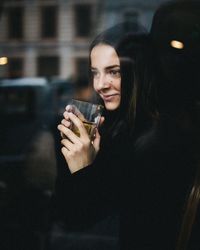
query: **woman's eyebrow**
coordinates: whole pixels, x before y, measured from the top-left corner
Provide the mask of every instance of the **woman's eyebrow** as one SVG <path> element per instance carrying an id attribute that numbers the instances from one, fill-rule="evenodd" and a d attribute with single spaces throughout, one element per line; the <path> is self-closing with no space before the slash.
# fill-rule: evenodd
<path id="1" fill-rule="evenodd" d="M 111 65 L 104 68 L 109 69 L 116 68 L 116 67 L 120 68 L 120 65 Z"/>
<path id="2" fill-rule="evenodd" d="M 120 68 L 120 65 L 111 65 L 104 68 L 107 70 L 115 68 Z M 97 68 L 96 67 L 92 67 L 91 65 L 91 70 L 97 70 Z"/>

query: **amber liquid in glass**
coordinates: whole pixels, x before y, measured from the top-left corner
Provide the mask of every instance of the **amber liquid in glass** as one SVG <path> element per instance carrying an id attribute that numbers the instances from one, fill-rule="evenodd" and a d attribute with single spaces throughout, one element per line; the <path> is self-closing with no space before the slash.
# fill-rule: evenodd
<path id="1" fill-rule="evenodd" d="M 94 137 L 94 131 L 96 127 L 96 124 L 92 122 L 89 122 L 83 121 L 83 123 L 86 129 L 88 134 L 89 134 L 90 138 L 93 139 Z M 72 130 L 76 135 L 80 137 L 80 133 L 77 127 L 73 125 L 71 129 L 72 129 Z"/>

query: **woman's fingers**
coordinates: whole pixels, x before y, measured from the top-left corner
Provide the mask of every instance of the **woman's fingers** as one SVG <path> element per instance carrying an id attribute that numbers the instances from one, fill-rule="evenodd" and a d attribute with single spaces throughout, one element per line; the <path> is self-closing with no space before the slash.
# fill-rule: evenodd
<path id="1" fill-rule="evenodd" d="M 100 143 L 101 137 L 99 133 L 97 127 L 95 130 L 95 137 L 93 141 L 93 145 L 95 149 L 96 152 L 98 152 L 100 147 Z"/>
<path id="2" fill-rule="evenodd" d="M 69 112 L 73 112 L 74 110 L 74 106 L 72 105 L 67 105 L 65 108 L 66 111 Z"/>
<path id="3" fill-rule="evenodd" d="M 86 128 L 85 128 L 83 123 L 77 116 L 72 113 L 68 113 L 68 115 L 73 124 L 78 128 L 80 135 L 80 137 L 84 136 L 88 136 L 88 134 Z"/>
<path id="4" fill-rule="evenodd" d="M 82 122 L 84 119 L 82 115 L 81 113 L 81 115 L 70 112 L 65 111 L 63 114 L 64 118 L 61 122 L 63 125 L 69 128 L 73 127 L 72 126 L 72 122 L 78 129 L 80 133 L 81 127 L 84 128 L 84 126 L 82 124 Z"/>
<path id="5" fill-rule="evenodd" d="M 70 140 L 66 139 L 62 139 L 61 142 L 62 146 L 63 145 L 69 152 L 70 150 L 73 146 L 74 145 Z"/>
<path id="6" fill-rule="evenodd" d="M 61 133 L 63 135 L 62 138 L 66 137 L 73 143 L 77 143 L 79 140 L 75 133 L 72 132 L 74 131 L 70 131 L 72 130 L 68 128 L 61 124 L 59 124 L 57 128 L 58 128 L 58 129 Z"/>
<path id="7" fill-rule="evenodd" d="M 71 122 L 68 120 L 64 119 L 61 121 L 61 125 L 62 124 L 66 127 L 70 128 L 71 126 Z"/>
<path id="8" fill-rule="evenodd" d="M 69 138 L 72 142 L 76 143 L 81 137 L 87 144 L 87 141 L 90 140 L 86 129 L 83 124 L 83 123 L 77 116 L 72 113 L 69 113 L 67 114 L 70 120 L 71 121 L 68 121 L 64 119 L 60 122 L 62 123 L 58 125 L 58 129 L 60 130 L 62 138 L 66 138 L 65 137 Z M 78 136 L 71 130 L 71 126 L 72 122 L 73 124 L 79 132 L 80 136 Z M 88 140 L 87 139 L 88 137 Z"/>
<path id="9" fill-rule="evenodd" d="M 68 115 L 70 112 L 65 111 L 63 114 L 64 118 L 67 120 L 69 120 L 69 116 Z"/>
<path id="10" fill-rule="evenodd" d="M 102 115 L 100 119 L 99 126 L 100 126 L 104 123 L 105 119 L 104 115 L 103 117 Z"/>
<path id="11" fill-rule="evenodd" d="M 85 120 L 85 117 L 84 116 L 80 111 L 75 105 L 67 105 L 65 109 L 67 112 L 68 113 L 72 113 L 76 115 L 77 117 L 83 121 Z"/>

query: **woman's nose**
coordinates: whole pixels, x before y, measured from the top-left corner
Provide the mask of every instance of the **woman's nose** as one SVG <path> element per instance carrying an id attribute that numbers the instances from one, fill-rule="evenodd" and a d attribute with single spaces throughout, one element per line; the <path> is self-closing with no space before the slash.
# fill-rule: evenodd
<path id="1" fill-rule="evenodd" d="M 98 89 L 102 89 L 110 87 L 108 86 L 110 85 L 108 76 L 106 74 L 102 74 L 99 76 L 98 83 Z"/>

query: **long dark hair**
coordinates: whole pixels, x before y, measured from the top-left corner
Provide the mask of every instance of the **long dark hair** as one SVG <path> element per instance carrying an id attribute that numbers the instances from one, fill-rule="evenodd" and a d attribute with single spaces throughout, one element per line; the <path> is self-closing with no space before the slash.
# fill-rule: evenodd
<path id="1" fill-rule="evenodd" d="M 121 82 L 121 101 L 119 110 L 110 112 L 106 111 L 105 117 L 108 113 L 107 119 L 112 118 L 111 124 L 109 124 L 109 129 L 107 129 L 107 133 L 110 133 L 112 137 L 118 134 L 126 125 L 126 129 L 131 135 L 134 129 L 136 110 L 136 105 L 138 97 L 138 90 L 142 81 L 143 73 L 141 69 L 144 64 L 144 55 L 146 55 L 144 49 L 146 48 L 148 36 L 147 35 L 147 31 L 141 26 L 135 26 L 135 24 L 124 22 L 125 23 L 120 23 L 106 30 L 101 33 L 95 38 L 91 44 L 90 48 L 90 52 L 96 45 L 101 44 L 106 44 L 112 46 L 115 50 L 120 60 Z M 91 65 L 90 57 L 89 59 L 89 65 Z"/>
<path id="2" fill-rule="evenodd" d="M 199 130 L 200 124 L 200 75 L 199 71 L 200 45 L 200 2 L 194 0 L 170 1 L 160 6 L 154 16 L 150 33 L 155 49 L 160 67 L 161 79 L 158 83 L 159 109 L 160 114 L 164 113 L 172 117 L 186 133 L 190 133 L 191 140 L 193 145 L 193 159 L 195 163 L 196 174 L 191 189 L 187 191 L 189 194 L 185 201 L 182 223 L 177 241 L 177 245 L 176 250 L 183 250 L 187 249 L 193 228 L 200 199 L 200 160 L 199 156 L 200 152 L 200 134 Z M 183 48 L 179 49 L 172 46 L 171 41 L 181 41 Z M 187 119 L 186 127 L 183 121 Z"/>

